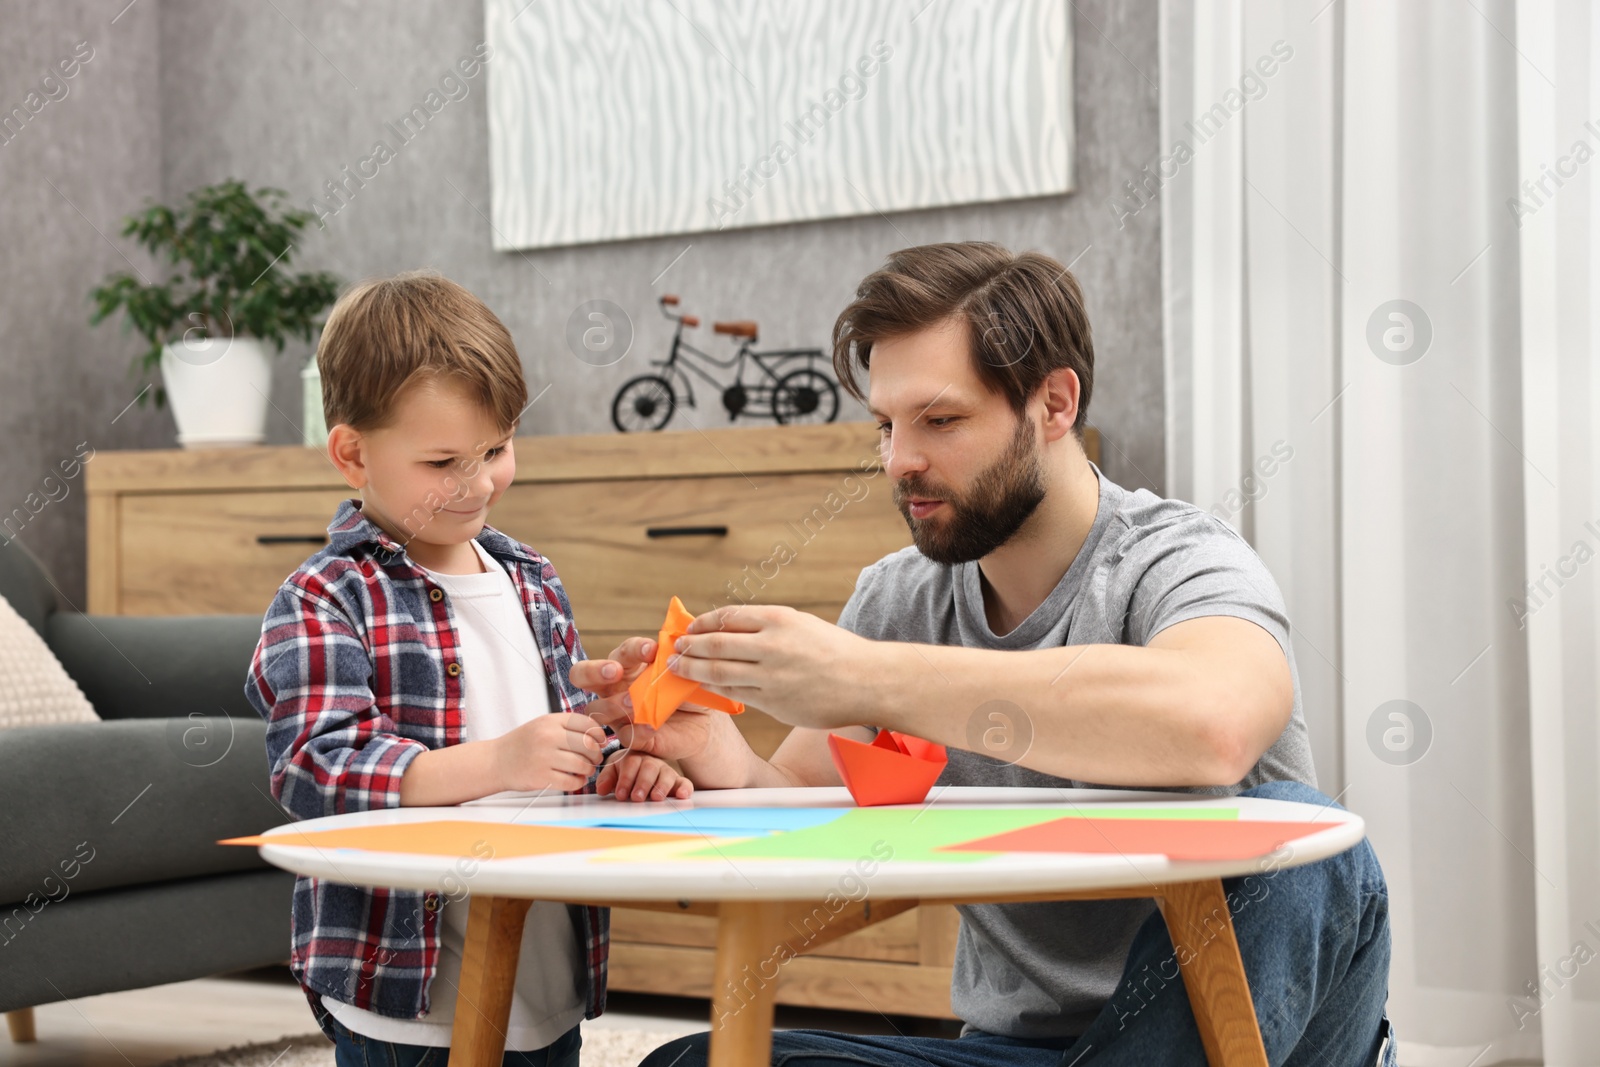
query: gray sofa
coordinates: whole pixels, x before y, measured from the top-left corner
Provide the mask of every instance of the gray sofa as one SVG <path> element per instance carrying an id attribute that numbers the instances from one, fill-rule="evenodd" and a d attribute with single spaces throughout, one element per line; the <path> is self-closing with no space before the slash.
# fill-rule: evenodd
<path id="1" fill-rule="evenodd" d="M 257 833 L 288 820 L 269 793 L 263 722 L 242 695 L 245 675 L 261 626 L 257 615 L 158 618 L 94 616 L 61 609 L 56 591 L 38 560 L 20 542 L 0 540 L 0 592 L 42 636 L 105 721 L 0 730 L 0 1005 L 17 1040 L 32 1039 L 31 1007 L 64 999 L 148 986 L 283 962 L 289 957 L 292 875 L 264 863 L 252 848 L 214 844 L 220 838 Z"/>

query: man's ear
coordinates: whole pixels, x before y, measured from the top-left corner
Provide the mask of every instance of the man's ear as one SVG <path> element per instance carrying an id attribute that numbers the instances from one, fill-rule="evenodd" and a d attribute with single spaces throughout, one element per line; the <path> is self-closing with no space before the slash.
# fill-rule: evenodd
<path id="1" fill-rule="evenodd" d="M 1077 374 L 1072 369 L 1063 367 L 1047 375 L 1041 386 L 1041 398 L 1044 405 L 1044 432 L 1047 443 L 1071 434 L 1073 425 L 1077 419 L 1080 384 Z"/>
<path id="2" fill-rule="evenodd" d="M 347 424 L 339 423 L 329 430 L 326 447 L 329 459 L 352 489 L 361 489 L 367 484 L 368 476 L 364 462 L 363 441 L 360 433 Z"/>

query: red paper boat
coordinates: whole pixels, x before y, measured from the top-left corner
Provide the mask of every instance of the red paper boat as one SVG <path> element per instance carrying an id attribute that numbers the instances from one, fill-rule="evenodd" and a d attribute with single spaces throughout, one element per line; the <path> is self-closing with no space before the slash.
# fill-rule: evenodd
<path id="1" fill-rule="evenodd" d="M 850 794 L 859 806 L 871 806 L 920 803 L 947 764 L 947 755 L 944 746 L 916 737 L 882 729 L 870 744 L 829 733 L 828 740 L 831 758 Z"/>

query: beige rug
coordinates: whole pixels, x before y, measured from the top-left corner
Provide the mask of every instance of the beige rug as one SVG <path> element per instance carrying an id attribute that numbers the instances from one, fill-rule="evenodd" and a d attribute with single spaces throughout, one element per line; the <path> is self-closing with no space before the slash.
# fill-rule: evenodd
<path id="1" fill-rule="evenodd" d="M 237 1046 L 212 1053 L 170 1060 L 160 1067 L 335 1067 L 334 1046 L 320 1033 L 288 1037 L 272 1042 Z M 680 1035 L 678 1033 L 614 1028 L 584 1028 L 580 1058 L 582 1067 L 635 1067 L 652 1050 Z"/>

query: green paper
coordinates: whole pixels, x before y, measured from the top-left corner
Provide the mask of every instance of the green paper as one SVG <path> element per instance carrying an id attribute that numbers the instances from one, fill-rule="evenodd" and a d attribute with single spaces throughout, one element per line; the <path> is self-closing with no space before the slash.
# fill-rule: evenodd
<path id="1" fill-rule="evenodd" d="M 1065 805 L 1051 808 L 942 807 L 875 807 L 851 809 L 825 825 L 708 847 L 681 854 L 698 858 L 751 859 L 865 859 L 967 863 L 981 861 L 993 853 L 937 851 L 941 848 L 1066 817 L 1119 818 L 1238 819 L 1238 808 L 1169 807 L 1085 808 Z M 884 845 L 893 851 L 885 856 Z"/>

